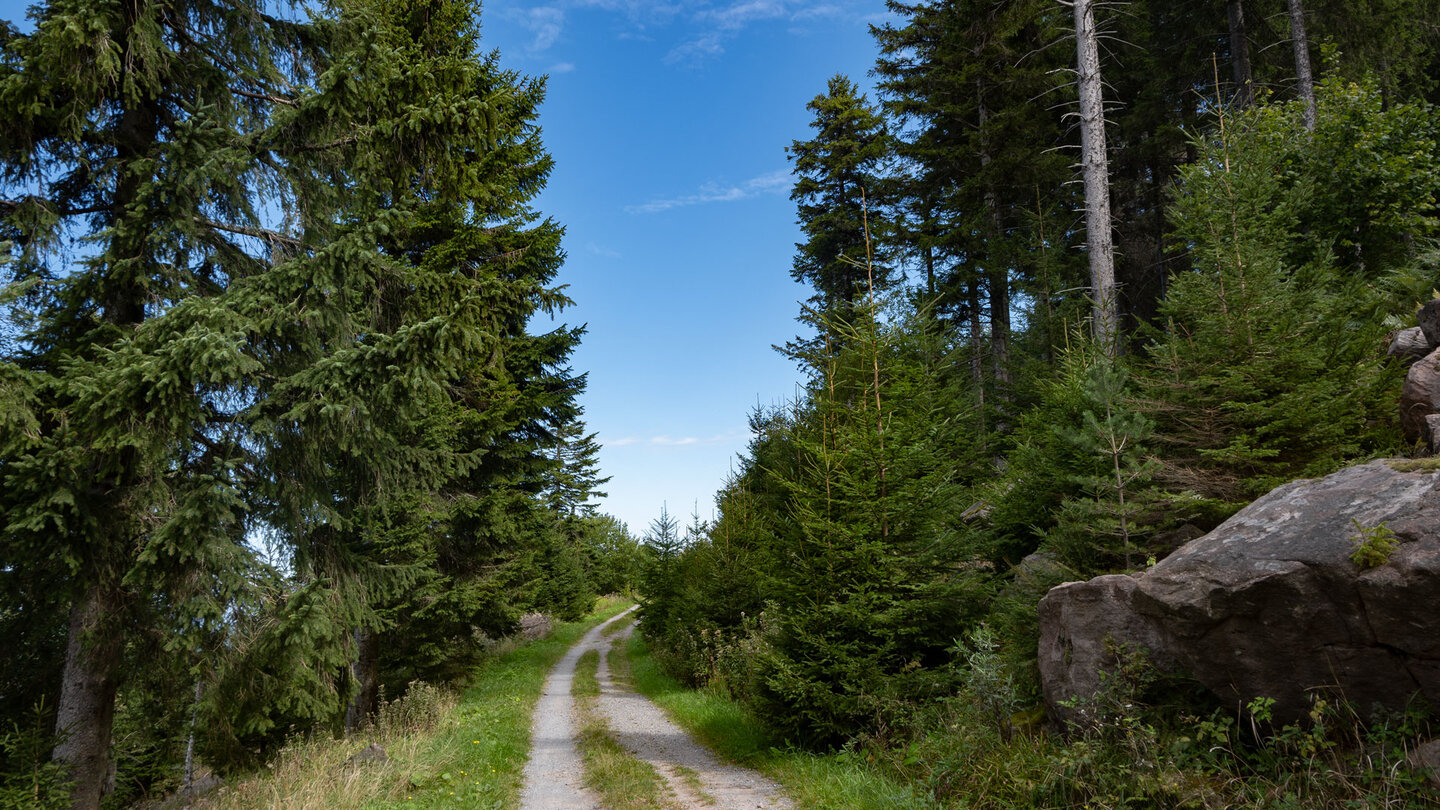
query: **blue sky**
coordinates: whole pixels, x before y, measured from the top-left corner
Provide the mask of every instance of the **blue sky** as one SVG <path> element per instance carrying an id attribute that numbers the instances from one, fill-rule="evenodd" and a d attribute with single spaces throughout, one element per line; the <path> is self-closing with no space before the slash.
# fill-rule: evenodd
<path id="1" fill-rule="evenodd" d="M 482 45 L 501 52 L 501 65 L 524 74 L 550 76 L 539 122 L 557 165 L 537 208 L 566 227 L 567 261 L 560 278 L 578 304 L 561 315 L 563 322 L 588 324 L 589 332 L 574 359 L 574 367 L 589 374 L 584 404 L 588 428 L 600 434 L 602 473 L 613 477 L 600 508 L 627 522 L 638 535 L 665 505 L 685 523 L 697 505 L 703 519 L 713 512 L 713 497 L 748 440 L 747 418 L 753 407 L 794 397 L 799 374 L 791 363 L 770 349 L 797 334 L 798 302 L 810 293 L 788 276 L 798 235 L 784 147 L 809 136 L 807 102 L 825 89 L 827 78 L 841 72 L 867 88 L 876 51 L 867 26 L 884 18 L 882 0 L 561 0 L 544 4 L 497 0 L 483 7 Z M 19 23 L 29 2 L 0 0 L 0 16 Z"/>

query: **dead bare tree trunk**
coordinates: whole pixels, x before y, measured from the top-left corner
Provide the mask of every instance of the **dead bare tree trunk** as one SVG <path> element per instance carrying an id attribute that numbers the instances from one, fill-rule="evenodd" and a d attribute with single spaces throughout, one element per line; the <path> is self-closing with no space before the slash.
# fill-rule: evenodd
<path id="1" fill-rule="evenodd" d="M 1232 74 L 1236 89 L 1235 106 L 1241 108 L 1249 106 L 1254 99 L 1253 78 L 1247 30 L 1244 15 L 1242 0 L 1227 0 L 1227 13 L 1232 64 Z"/>
<path id="2" fill-rule="evenodd" d="M 1304 103 L 1304 124 L 1307 131 L 1313 132 L 1316 126 L 1316 102 L 1314 82 L 1309 55 L 1309 47 L 1304 18 L 1304 11 L 1301 0 L 1288 0 L 1292 42 L 1294 53 L 1299 97 Z"/>
<path id="3" fill-rule="evenodd" d="M 1091 0 L 1073 0 L 1076 29 L 1077 66 L 1081 137 L 1081 162 L 1085 196 L 1087 240 L 1093 308 L 1093 334 L 1108 356 L 1117 356 L 1119 348 L 1118 300 L 1115 279 L 1103 95 L 1094 9 Z"/>

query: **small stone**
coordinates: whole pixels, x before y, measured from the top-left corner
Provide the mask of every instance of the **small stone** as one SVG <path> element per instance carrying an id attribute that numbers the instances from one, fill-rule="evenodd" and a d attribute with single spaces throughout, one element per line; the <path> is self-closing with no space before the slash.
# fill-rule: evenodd
<path id="1" fill-rule="evenodd" d="M 1430 342 L 1418 326 L 1397 331 L 1392 335 L 1386 351 L 1387 355 L 1409 363 L 1417 362 L 1435 350 L 1436 346 Z"/>
<path id="2" fill-rule="evenodd" d="M 350 757 L 345 763 L 345 767 L 356 767 L 372 763 L 381 764 L 388 762 L 388 756 L 384 748 L 378 744 L 373 743 Z"/>
<path id="3" fill-rule="evenodd" d="M 1419 746 L 1409 754 L 1408 760 L 1412 769 L 1426 774 L 1432 786 L 1440 788 L 1440 739 L 1430 741 Z"/>
<path id="4" fill-rule="evenodd" d="M 536 612 L 523 614 L 520 619 L 520 632 L 521 638 L 528 641 L 542 639 L 548 636 L 552 628 L 551 618 L 547 614 Z"/>
<path id="5" fill-rule="evenodd" d="M 1403 434 L 1408 442 L 1429 444 L 1433 441 L 1426 418 L 1440 412 L 1440 350 L 1436 350 L 1420 361 L 1411 366 L 1401 390 L 1400 418 Z"/>

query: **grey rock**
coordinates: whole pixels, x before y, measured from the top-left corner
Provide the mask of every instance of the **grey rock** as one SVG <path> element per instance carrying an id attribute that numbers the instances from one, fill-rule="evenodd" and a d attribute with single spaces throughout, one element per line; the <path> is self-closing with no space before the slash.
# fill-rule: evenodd
<path id="1" fill-rule="evenodd" d="M 520 619 L 520 634 L 521 638 L 528 641 L 546 638 L 552 630 L 552 622 L 549 615 L 537 612 L 523 614 Z"/>
<path id="2" fill-rule="evenodd" d="M 1410 367 L 1401 391 L 1400 410 L 1400 421 L 1405 438 L 1412 443 L 1432 444 L 1434 438 L 1427 417 L 1440 413 L 1440 350 L 1436 350 Z"/>
<path id="3" fill-rule="evenodd" d="M 385 764 L 389 759 L 384 748 L 377 743 L 373 743 L 350 757 L 345 764 L 345 768 L 357 767 L 372 764 Z"/>
<path id="4" fill-rule="evenodd" d="M 1417 313 L 1418 324 L 1431 346 L 1440 346 L 1440 298 L 1422 305 Z"/>
<path id="5" fill-rule="evenodd" d="M 1159 670 L 1188 673 L 1227 702 L 1243 704 L 1257 697 L 1274 698 L 1273 717 L 1282 724 L 1305 717 L 1312 690 L 1338 691 L 1367 715 L 1375 704 L 1401 709 L 1418 691 L 1432 706 L 1440 706 L 1440 547 L 1440 471 L 1401 472 L 1385 462 L 1371 462 L 1320 479 L 1291 482 L 1263 496 L 1210 533 L 1192 541 L 1143 574 L 1063 584 L 1046 595 L 1040 605 L 1040 670 L 1046 701 L 1057 716 L 1067 717 L 1062 701 L 1096 695 L 1100 672 L 1113 669 L 1115 661 L 1105 655 L 1105 641 L 1146 647 Z M 1368 528 L 1387 525 L 1398 544 L 1386 563 L 1364 571 L 1350 560 L 1358 538 L 1357 525 Z"/>
<path id="6" fill-rule="evenodd" d="M 1061 563 L 1049 552 L 1037 551 L 1023 558 L 1013 569 L 1013 580 L 1028 589 L 1042 586 L 1045 590 L 1074 576 L 1073 571 Z"/>
<path id="7" fill-rule="evenodd" d="M 1421 772 L 1427 776 L 1432 786 L 1440 789 L 1440 738 L 1420 745 L 1408 754 L 1408 761 L 1412 769 Z"/>
<path id="8" fill-rule="evenodd" d="M 1172 551 L 1205 534 L 1204 530 L 1190 523 L 1185 523 L 1172 530 L 1157 534 L 1154 538 L 1156 544 Z"/>
<path id="9" fill-rule="evenodd" d="M 1038 649 L 1038 664 L 1044 698 L 1051 716 L 1073 723 L 1083 723 L 1088 716 L 1083 704 L 1101 693 L 1104 680 L 1117 670 L 1116 644 L 1140 645 L 1155 655 L 1165 656 L 1166 641 L 1157 625 L 1133 609 L 1133 596 L 1140 579 L 1129 575 L 1106 575 L 1083 582 L 1066 582 L 1049 591 L 1039 603 L 1040 639 Z M 1166 658 L 1157 664 L 1173 667 L 1174 663 Z"/>
<path id="10" fill-rule="evenodd" d="M 1431 343 L 1419 327 L 1413 327 L 1397 331 L 1392 336 L 1386 351 L 1388 356 L 1397 358 L 1409 363 L 1417 362 L 1425 357 L 1437 348 L 1436 344 Z"/>

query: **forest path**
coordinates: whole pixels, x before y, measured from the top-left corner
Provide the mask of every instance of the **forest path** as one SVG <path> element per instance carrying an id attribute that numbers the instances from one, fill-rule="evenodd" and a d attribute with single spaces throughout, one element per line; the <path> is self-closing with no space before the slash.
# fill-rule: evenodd
<path id="1" fill-rule="evenodd" d="M 752 810 L 756 808 L 787 810 L 792 806 L 779 785 L 756 771 L 723 763 L 670 720 L 660 708 L 646 697 L 633 691 L 628 684 L 616 680 L 610 671 L 607 652 L 602 649 L 597 677 L 601 691 L 598 707 L 618 742 L 639 758 L 648 762 L 664 777 L 686 810 Z M 608 640 L 623 646 L 635 629 L 633 622 Z"/>
<path id="2" fill-rule="evenodd" d="M 520 802 L 521 810 L 600 810 L 601 803 L 585 785 L 584 770 L 576 739 L 576 708 L 572 693 L 572 683 L 578 660 L 585 652 L 598 649 L 603 662 L 610 641 L 601 634 L 612 623 L 620 621 L 636 608 L 633 607 L 589 630 L 558 662 L 547 678 L 532 717 L 531 753 L 525 768 Z"/>
<path id="3" fill-rule="evenodd" d="M 557 664 L 548 679 L 533 718 L 532 753 L 526 767 L 520 810 L 600 810 L 602 803 L 584 784 L 584 770 L 576 742 L 575 703 L 570 692 L 578 658 L 592 649 L 600 654 L 596 678 L 601 692 L 595 706 L 615 739 L 637 757 L 650 763 L 668 783 L 672 796 L 684 810 L 787 810 L 792 806 L 777 784 L 755 771 L 724 764 L 671 721 L 658 706 L 617 679 L 610 670 L 608 652 L 613 644 L 626 642 L 634 629 L 633 623 L 618 633 L 605 634 L 605 627 L 627 618 L 628 610 L 588 632 Z"/>

